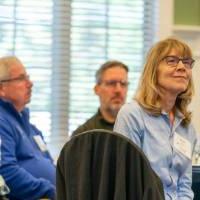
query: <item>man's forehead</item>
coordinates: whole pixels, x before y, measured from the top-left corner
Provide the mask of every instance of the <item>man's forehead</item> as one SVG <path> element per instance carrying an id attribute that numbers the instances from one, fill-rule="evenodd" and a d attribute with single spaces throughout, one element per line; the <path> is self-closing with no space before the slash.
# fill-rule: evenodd
<path id="1" fill-rule="evenodd" d="M 123 77 L 121 76 L 125 77 L 127 76 L 127 72 L 124 68 L 116 66 L 117 67 L 113 67 L 106 70 L 104 72 L 102 75 L 102 78 L 109 77 Z"/>
<path id="2" fill-rule="evenodd" d="M 22 63 L 15 61 L 17 62 L 13 62 L 10 67 L 10 73 L 12 74 L 16 74 L 16 73 L 20 74 L 24 74 L 26 72 L 25 68 Z"/>

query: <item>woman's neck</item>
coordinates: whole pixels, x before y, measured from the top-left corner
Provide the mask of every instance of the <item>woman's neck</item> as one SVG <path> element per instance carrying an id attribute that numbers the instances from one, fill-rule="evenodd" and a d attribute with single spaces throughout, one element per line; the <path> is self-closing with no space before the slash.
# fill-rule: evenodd
<path id="1" fill-rule="evenodd" d="M 163 110 L 167 113 L 169 114 L 169 120 L 172 127 L 174 122 L 175 116 L 175 110 L 174 110 L 175 108 L 176 96 L 174 96 L 169 93 L 165 93 L 165 95 L 162 95 L 160 96 L 161 100 L 161 104 L 162 110 Z"/>
<path id="2" fill-rule="evenodd" d="M 172 95 L 171 93 L 165 92 L 163 93 L 161 93 L 160 96 L 161 106 L 162 110 L 163 110 L 168 113 L 172 111 L 173 111 L 176 101 L 176 99 L 177 95 Z"/>

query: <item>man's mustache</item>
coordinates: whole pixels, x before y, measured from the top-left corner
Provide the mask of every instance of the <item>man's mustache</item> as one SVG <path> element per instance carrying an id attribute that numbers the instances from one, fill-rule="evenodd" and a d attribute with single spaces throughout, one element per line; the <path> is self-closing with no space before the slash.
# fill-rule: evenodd
<path id="1" fill-rule="evenodd" d="M 125 99 L 120 95 L 116 95 L 112 97 L 111 100 L 119 99 L 123 101 Z"/>

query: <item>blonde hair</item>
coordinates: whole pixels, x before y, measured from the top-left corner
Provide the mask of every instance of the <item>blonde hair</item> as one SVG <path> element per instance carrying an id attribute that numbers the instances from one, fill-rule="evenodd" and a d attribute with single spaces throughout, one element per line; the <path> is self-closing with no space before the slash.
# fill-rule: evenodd
<path id="1" fill-rule="evenodd" d="M 17 57 L 13 56 L 7 56 L 5 57 L 1 57 L 0 60 L 0 81 L 10 78 L 10 69 L 13 64 L 17 63 L 21 63 L 21 62 Z"/>
<path id="2" fill-rule="evenodd" d="M 157 82 L 158 78 L 157 69 L 160 63 L 164 57 L 169 55 L 169 54 L 172 49 L 176 50 L 179 55 L 183 57 L 192 57 L 192 53 L 190 47 L 186 44 L 178 39 L 172 38 L 168 38 L 155 44 L 150 50 L 147 56 L 146 63 L 144 66 L 144 69 L 141 76 L 139 86 L 136 93 L 135 98 L 138 103 L 146 110 L 150 113 L 154 115 L 159 116 L 162 110 L 159 99 L 159 94 Z M 190 78 L 188 86 L 185 91 L 178 95 L 175 104 L 175 110 L 178 109 L 185 117 L 182 122 L 183 126 L 187 126 L 191 120 L 191 113 L 188 109 L 188 106 L 194 93 L 194 87 L 192 78 Z"/>

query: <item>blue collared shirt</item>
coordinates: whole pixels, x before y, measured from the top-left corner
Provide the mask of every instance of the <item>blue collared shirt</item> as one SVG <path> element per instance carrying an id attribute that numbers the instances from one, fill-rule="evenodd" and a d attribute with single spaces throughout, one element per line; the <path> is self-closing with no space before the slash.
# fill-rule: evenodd
<path id="1" fill-rule="evenodd" d="M 128 137 L 141 148 L 149 160 L 151 165 L 151 166 L 163 182 L 165 197 L 166 200 L 193 200 L 193 193 L 191 188 L 192 180 L 192 161 L 191 161 L 193 149 L 196 142 L 196 134 L 194 129 L 191 124 L 186 127 L 182 127 L 181 123 L 183 119 L 183 115 L 179 112 L 176 114 L 173 126 L 170 126 L 170 123 L 168 114 L 163 112 L 160 116 L 154 116 L 146 112 L 136 101 L 133 101 L 124 105 L 119 112 L 114 126 L 114 131 L 122 134 Z M 177 134 L 186 141 L 190 145 L 191 149 L 191 153 L 189 157 L 188 157 L 178 150 L 174 145 L 174 136 Z"/>

